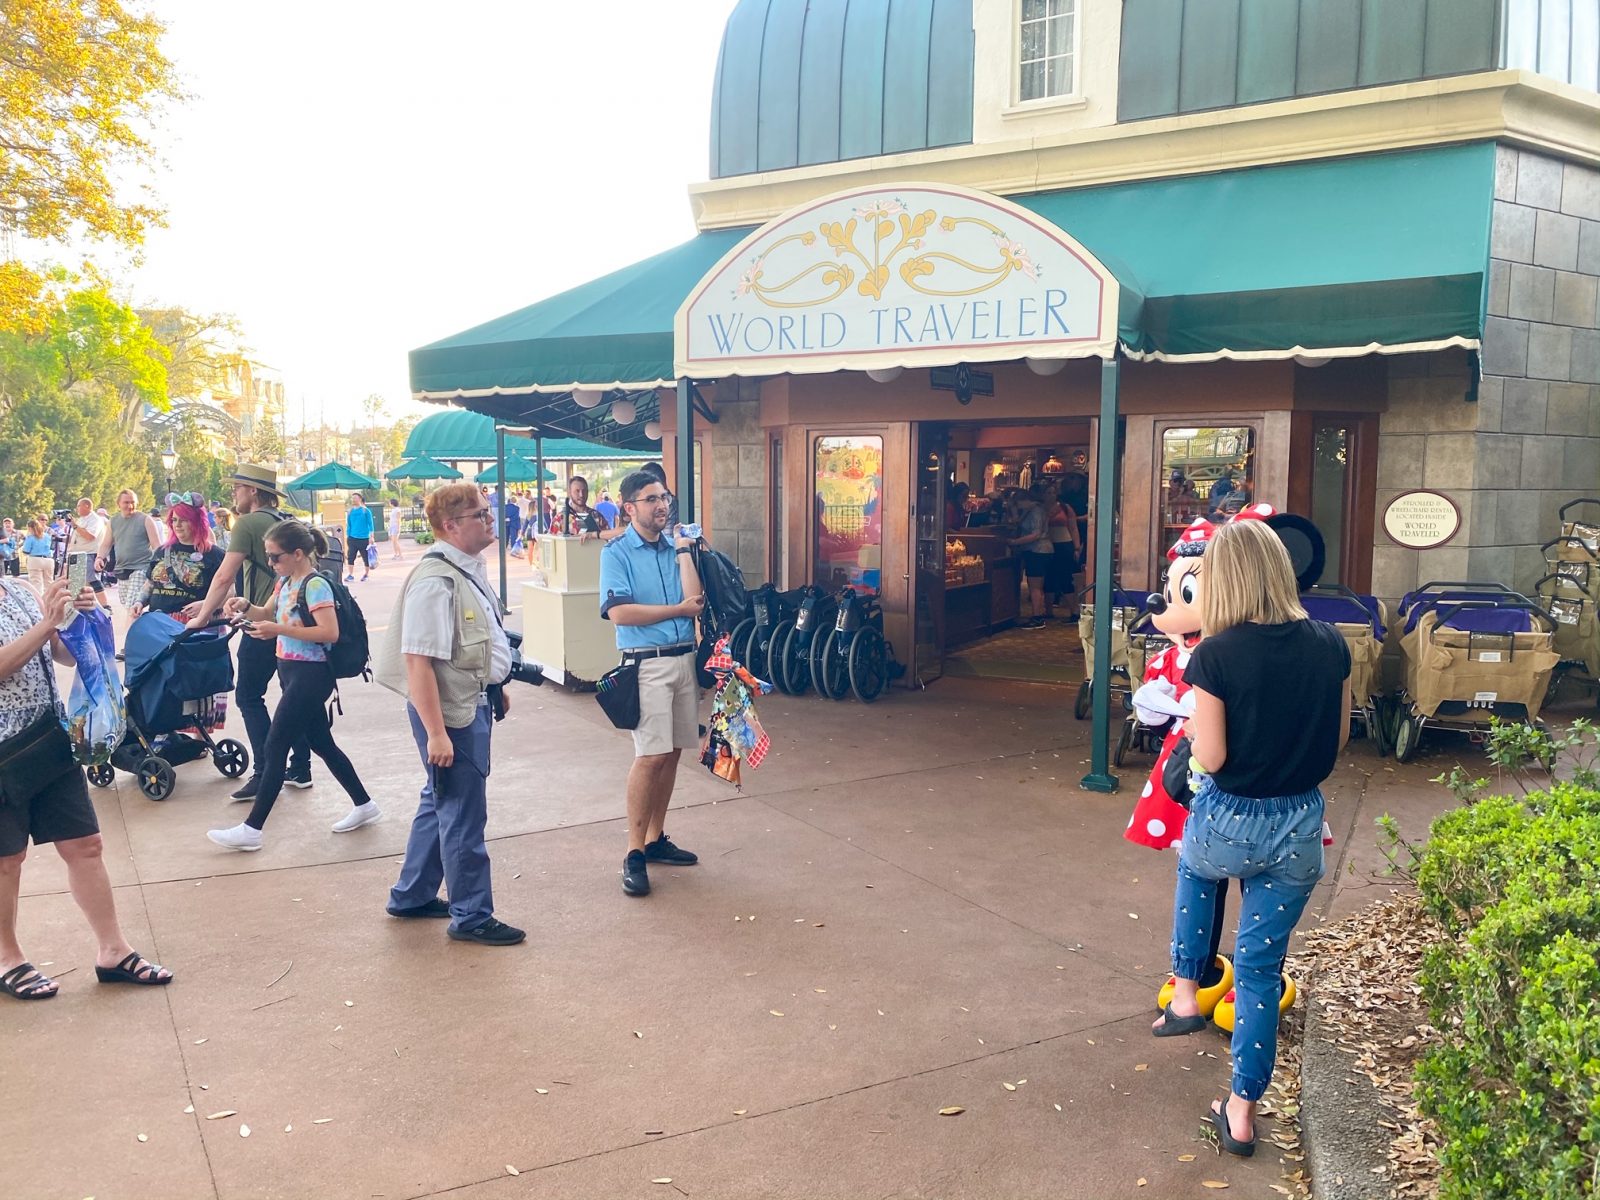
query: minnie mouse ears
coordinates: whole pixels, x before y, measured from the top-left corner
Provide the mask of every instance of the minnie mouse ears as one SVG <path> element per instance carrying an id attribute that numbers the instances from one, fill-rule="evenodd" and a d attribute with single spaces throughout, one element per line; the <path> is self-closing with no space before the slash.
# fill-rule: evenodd
<path id="1" fill-rule="evenodd" d="M 1315 525 L 1306 518 L 1293 514 L 1279 512 L 1269 504 L 1261 503 L 1248 506 L 1233 517 L 1233 521 L 1262 520 L 1277 534 L 1287 549 L 1299 588 L 1302 592 L 1318 583 L 1326 564 L 1325 540 Z M 1196 518 L 1183 532 L 1167 553 L 1169 561 L 1201 555 L 1220 526 L 1204 518 Z"/>

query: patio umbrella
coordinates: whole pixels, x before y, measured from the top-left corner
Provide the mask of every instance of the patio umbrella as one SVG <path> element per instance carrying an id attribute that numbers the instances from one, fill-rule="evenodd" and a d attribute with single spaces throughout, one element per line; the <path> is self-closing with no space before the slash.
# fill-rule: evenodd
<path id="1" fill-rule="evenodd" d="M 450 480 L 458 480 L 463 478 L 462 472 L 427 455 L 419 455 L 400 464 L 385 474 L 385 478 L 391 481 L 402 480 L 414 480 L 421 481 L 445 479 Z"/>
<path id="2" fill-rule="evenodd" d="M 532 482 L 539 478 L 535 464 L 525 457 L 508 455 L 506 459 L 506 482 Z M 496 465 L 491 465 L 475 476 L 475 481 L 484 484 L 496 484 L 500 481 Z M 542 475 L 543 481 L 552 481 L 557 478 L 556 474 L 547 468 Z"/>
<path id="3" fill-rule="evenodd" d="M 312 513 L 316 513 L 316 493 L 323 490 L 352 489 L 377 490 L 381 485 L 376 481 L 337 461 L 331 461 L 284 485 L 286 491 L 305 491 L 310 493 Z"/>
<path id="4" fill-rule="evenodd" d="M 381 486 L 379 482 L 337 461 L 331 461 L 286 484 L 287 489 L 315 492 L 327 490 L 348 489 L 376 490 Z"/>

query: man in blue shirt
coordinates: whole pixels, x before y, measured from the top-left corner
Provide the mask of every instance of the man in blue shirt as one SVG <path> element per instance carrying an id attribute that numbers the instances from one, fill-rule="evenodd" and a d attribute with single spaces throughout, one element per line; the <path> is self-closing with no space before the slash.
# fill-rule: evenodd
<path id="1" fill-rule="evenodd" d="M 363 569 L 362 581 L 367 580 L 370 570 L 367 548 L 373 535 L 373 520 L 371 510 L 365 506 L 364 499 L 360 493 L 352 493 L 351 504 L 346 521 L 346 554 L 348 571 L 346 581 L 354 581 L 353 567 L 358 561 Z"/>
<path id="2" fill-rule="evenodd" d="M 635 760 L 626 782 L 630 840 L 623 871 L 623 892 L 634 897 L 649 894 L 647 861 L 686 866 L 698 862 L 697 856 L 672 844 L 663 827 L 682 750 L 698 748 L 698 686 L 695 667 L 695 623 L 706 601 L 687 538 L 676 528 L 667 536 L 674 497 L 652 473 L 634 472 L 623 478 L 619 491 L 628 528 L 602 549 L 599 586 L 602 617 L 612 620 L 623 661 L 638 663 L 640 719 L 633 733 Z"/>

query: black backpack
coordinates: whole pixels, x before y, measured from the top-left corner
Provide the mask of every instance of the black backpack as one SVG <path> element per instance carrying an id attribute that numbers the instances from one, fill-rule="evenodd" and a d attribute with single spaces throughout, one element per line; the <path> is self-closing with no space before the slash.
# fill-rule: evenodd
<path id="1" fill-rule="evenodd" d="M 369 639 L 366 620 L 360 606 L 336 573 L 318 570 L 315 574 L 326 582 L 332 590 L 337 618 L 339 635 L 336 642 L 327 644 L 328 661 L 336 680 L 359 677 L 371 682 Z M 294 605 L 304 625 L 315 625 L 315 620 L 304 600 L 305 583 L 302 583 Z"/>
<path id="2" fill-rule="evenodd" d="M 702 622 L 705 629 L 712 634 L 730 633 L 749 613 L 749 596 L 741 570 L 728 556 L 709 547 L 701 540 L 695 544 L 695 564 L 703 586 L 706 601 Z"/>

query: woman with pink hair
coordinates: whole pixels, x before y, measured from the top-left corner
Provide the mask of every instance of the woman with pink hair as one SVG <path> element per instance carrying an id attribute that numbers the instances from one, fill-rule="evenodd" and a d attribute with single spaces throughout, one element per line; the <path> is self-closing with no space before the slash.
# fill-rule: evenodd
<path id="1" fill-rule="evenodd" d="M 169 495 L 166 523 L 171 533 L 164 550 L 153 559 L 141 600 L 132 613 L 136 616 L 148 610 L 177 614 L 182 610 L 204 599 L 224 558 L 224 552 L 213 543 L 207 518 L 205 498 L 197 492 Z"/>

